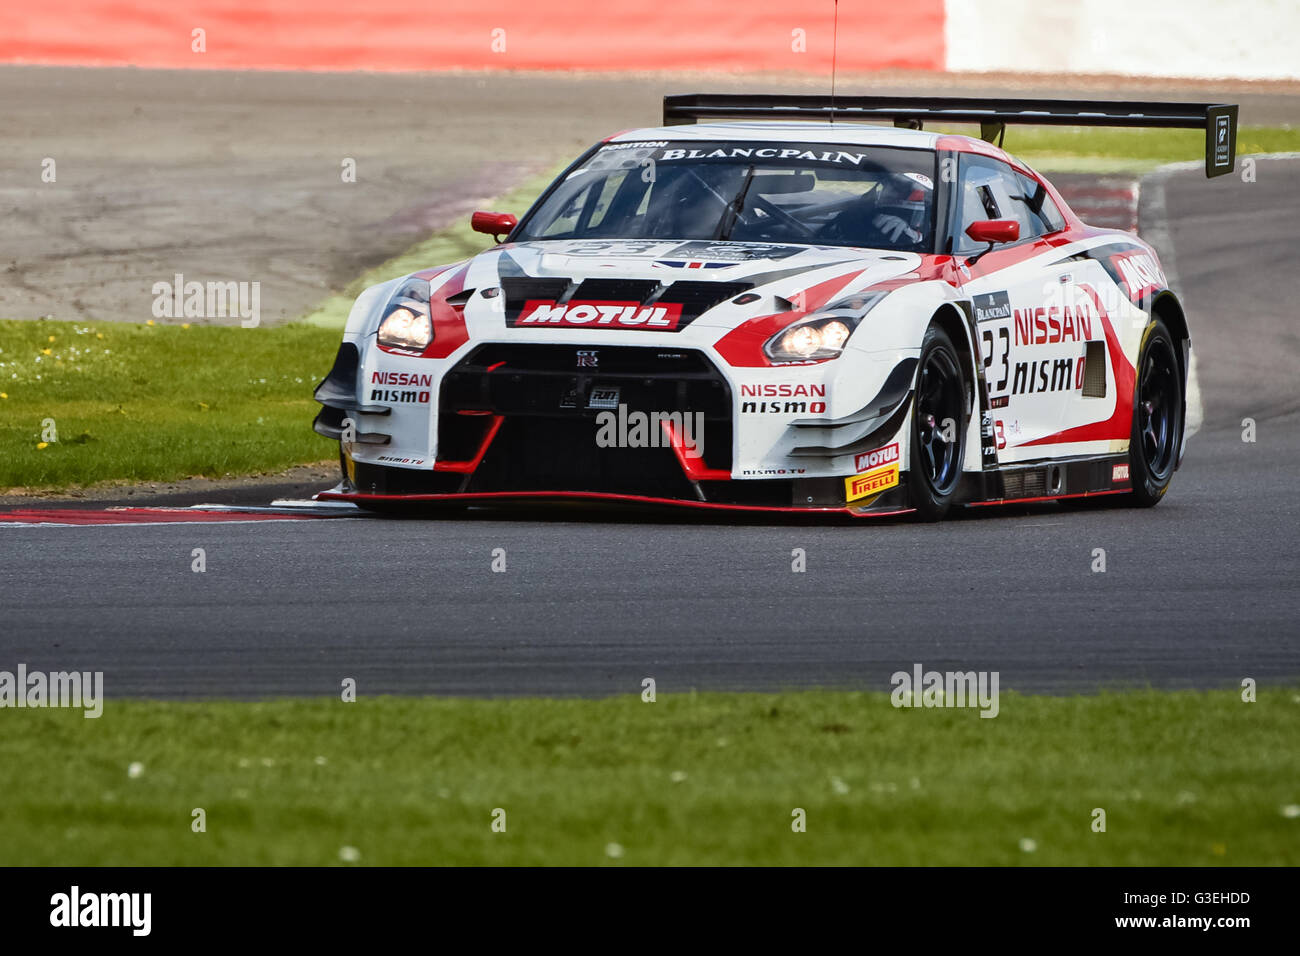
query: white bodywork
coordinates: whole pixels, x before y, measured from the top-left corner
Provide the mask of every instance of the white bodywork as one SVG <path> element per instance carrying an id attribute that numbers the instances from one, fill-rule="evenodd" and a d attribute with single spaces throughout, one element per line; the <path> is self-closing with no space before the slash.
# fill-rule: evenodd
<path id="1" fill-rule="evenodd" d="M 407 375 L 428 400 L 396 405 L 386 417 L 359 415 L 358 428 L 392 435 L 388 445 L 351 444 L 345 449 L 354 460 L 400 468 L 431 469 L 438 457 L 438 389 L 443 375 L 476 346 L 492 342 L 563 344 L 581 347 L 632 345 L 703 351 L 730 383 L 733 399 L 732 478 L 850 476 L 857 470 L 853 454 L 822 458 L 790 457 L 790 423 L 811 418 L 843 418 L 865 407 L 899 363 L 919 356 L 922 337 L 937 312 L 947 305 L 970 318 L 974 296 L 1005 292 L 1013 313 L 963 323 L 977 338 L 954 343 L 969 355 L 972 381 L 983 371 L 989 398 L 1006 400 L 981 418 L 977 394 L 967 428 L 963 471 L 1040 459 L 1124 452 L 1128 438 L 1041 443 L 1046 437 L 1113 417 L 1120 397 L 1115 367 L 1108 361 L 1106 397 L 1084 398 L 1073 380 L 1068 389 L 1015 389 L 1016 365 L 1031 362 L 1035 379 L 1045 360 L 1059 377 L 1057 362 L 1068 360 L 1073 378 L 1088 341 L 1104 341 L 1110 329 L 1131 366 L 1150 314 L 1134 304 L 1097 260 L 1069 257 L 1123 240 L 1141 251 L 1147 247 L 1130 234 L 1092 231 L 986 275 L 956 265 L 951 280 L 937 279 L 919 254 L 833 246 L 781 247 L 781 256 L 765 256 L 761 243 L 693 242 L 694 262 L 728 262 L 725 266 L 673 268 L 663 261 L 689 259 L 681 250 L 686 240 L 609 242 L 572 240 L 513 243 L 491 248 L 469 261 L 462 288 L 474 291 L 463 307 L 468 339 L 446 358 L 417 357 L 380 350 L 375 341 L 376 326 L 399 279 L 367 289 L 353 306 L 343 339 L 357 344 L 361 357 L 357 401 L 367 403 L 376 376 Z M 482 290 L 498 288 L 504 256 L 531 277 L 737 280 L 780 271 L 786 275 L 753 288 L 759 298 L 742 306 L 724 300 L 678 332 L 563 326 L 524 328 L 507 326 L 503 296 L 485 297 Z M 911 280 L 897 285 L 866 315 L 838 359 L 762 367 L 734 367 L 718 349 L 721 339 L 747 321 L 776 312 L 776 296 L 790 300 L 828 280 L 843 280 L 836 298 L 889 280 Z M 604 148 L 631 143 L 735 140 L 936 148 L 937 134 L 867 125 L 766 122 L 711 124 L 633 130 L 611 139 Z M 1072 334 L 1054 336 L 1049 326 L 1043 342 L 1024 341 L 1014 312 L 1036 309 L 1053 298 L 1076 317 Z M 809 408 L 775 412 L 746 409 L 764 387 Z M 980 432 L 996 423 L 996 462 L 988 462 Z M 908 470 L 907 426 L 897 432 L 902 470 Z M 458 271 L 453 266 L 432 279 L 434 291 Z"/>

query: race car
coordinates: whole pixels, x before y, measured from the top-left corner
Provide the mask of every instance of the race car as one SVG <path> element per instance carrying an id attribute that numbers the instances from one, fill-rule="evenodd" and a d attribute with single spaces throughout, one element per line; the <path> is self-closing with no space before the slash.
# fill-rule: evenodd
<path id="1" fill-rule="evenodd" d="M 954 507 L 1107 495 L 1139 507 L 1160 502 L 1183 456 L 1190 343 L 1187 320 L 1152 247 L 1131 233 L 1085 225 L 1044 177 L 999 147 L 1009 123 L 1204 128 L 1207 176 L 1231 172 L 1235 163 L 1237 107 L 1224 104 L 689 94 L 664 98 L 664 126 L 623 132 L 593 145 L 551 184 L 524 216 L 475 212 L 472 226 L 498 243 L 467 261 L 430 268 L 373 286 L 355 300 L 333 368 L 317 389 L 316 432 L 339 440 L 342 479 L 320 496 L 383 511 L 418 503 L 462 505 L 552 499 L 615 501 L 713 508 L 941 517 Z M 980 123 L 981 138 L 925 130 L 925 123 Z"/>

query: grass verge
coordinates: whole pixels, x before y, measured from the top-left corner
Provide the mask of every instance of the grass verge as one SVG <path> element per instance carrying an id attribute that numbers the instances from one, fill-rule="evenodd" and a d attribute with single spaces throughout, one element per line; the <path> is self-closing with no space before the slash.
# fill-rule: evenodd
<path id="1" fill-rule="evenodd" d="M 317 408 L 311 392 L 329 369 L 338 346 L 338 332 L 298 324 L 273 328 L 159 326 L 43 321 L 0 321 L 0 487 L 59 488 L 111 480 L 169 480 L 193 475 L 214 476 L 267 473 L 336 455 L 335 445 L 312 432 L 310 424 Z"/>
<path id="2" fill-rule="evenodd" d="M 1143 173 L 1167 163 L 1186 161 L 1204 161 L 1205 133 L 1197 130 L 1087 128 L 1083 127 L 1008 127 L 1003 146 L 1041 172 L 1122 172 Z M 1285 127 L 1243 127 L 1238 130 L 1237 155 L 1300 151 L 1300 129 Z"/>
<path id="3" fill-rule="evenodd" d="M 815 691 L 774 694 L 665 695 L 648 704 L 633 696 L 600 700 L 363 698 L 350 704 L 327 700 L 179 703 L 108 700 L 100 720 L 84 719 L 80 711 L 8 710 L 0 760 L 20 784 L 0 791 L 0 864 L 326 864 L 355 860 L 365 864 L 800 864 L 1294 865 L 1300 861 L 1300 750 L 1294 747 L 1300 694 L 1275 689 L 1248 705 L 1234 692 L 1142 692 L 1063 698 L 1003 694 L 998 718 L 983 720 L 975 710 L 895 710 L 886 695 Z M 806 833 L 792 832 L 794 809 L 806 811 Z M 492 832 L 493 811 L 505 810 L 506 832 Z M 1092 830 L 1096 807 L 1106 810 L 1106 832 Z M 192 831 L 195 808 L 206 814 L 206 832 Z"/>

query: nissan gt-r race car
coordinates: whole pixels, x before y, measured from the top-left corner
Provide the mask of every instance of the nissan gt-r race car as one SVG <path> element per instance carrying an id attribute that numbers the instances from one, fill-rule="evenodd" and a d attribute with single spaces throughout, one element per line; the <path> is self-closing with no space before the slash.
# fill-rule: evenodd
<path id="1" fill-rule="evenodd" d="M 505 241 L 465 262 L 431 268 L 368 288 L 354 303 L 333 369 L 317 389 L 316 432 L 340 440 L 341 484 L 321 496 L 384 511 L 411 502 L 484 503 L 542 498 L 599 499 L 731 508 L 943 516 L 952 506 L 1110 495 L 1144 507 L 1161 500 L 1183 455 L 1190 335 L 1154 249 L 1132 234 L 1084 225 L 1049 182 L 993 143 L 1011 123 L 1205 128 L 1207 176 L 1233 170 L 1237 107 L 1233 105 L 698 94 L 665 98 L 665 126 L 621 133 L 595 145 L 564 171 L 523 217 L 475 212 L 473 227 Z M 924 130 L 923 123 L 981 123 L 982 139 Z"/>

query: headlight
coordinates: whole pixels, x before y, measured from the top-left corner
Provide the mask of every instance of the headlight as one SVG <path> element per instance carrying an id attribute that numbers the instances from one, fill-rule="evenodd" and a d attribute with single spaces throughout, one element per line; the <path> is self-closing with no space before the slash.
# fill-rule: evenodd
<path id="1" fill-rule="evenodd" d="M 838 357 L 847 341 L 862 319 L 887 293 L 880 291 L 849 296 L 805 319 L 798 321 L 770 338 L 764 345 L 764 353 L 775 362 L 798 362 L 821 361 Z"/>
<path id="2" fill-rule="evenodd" d="M 378 327 L 377 338 L 381 346 L 422 353 L 434 339 L 429 307 L 430 284 L 428 280 L 410 280 L 397 288 L 385 308 L 385 314 Z"/>

